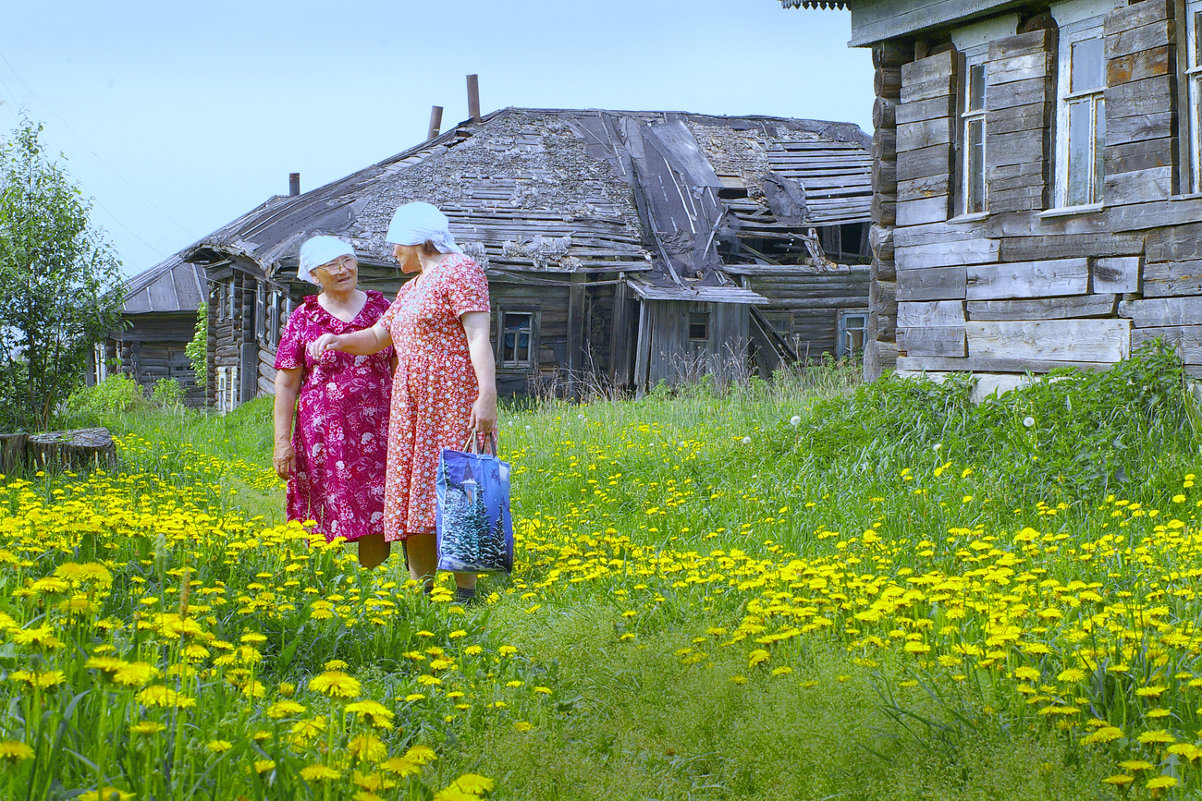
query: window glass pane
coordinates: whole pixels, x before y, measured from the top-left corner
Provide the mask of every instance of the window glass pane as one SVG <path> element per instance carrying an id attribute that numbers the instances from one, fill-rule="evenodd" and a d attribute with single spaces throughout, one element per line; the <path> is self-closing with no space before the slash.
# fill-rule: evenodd
<path id="1" fill-rule="evenodd" d="M 1068 103 L 1068 154 L 1066 206 L 1091 204 L 1094 200 L 1091 185 L 1095 168 L 1093 147 L 1092 112 L 1095 99 L 1091 97 Z"/>
<path id="2" fill-rule="evenodd" d="M 984 153 L 985 141 L 984 134 L 985 122 L 983 118 L 967 120 L 965 140 L 965 192 L 965 213 L 979 213 L 985 210 L 985 173 Z"/>
<path id="3" fill-rule="evenodd" d="M 1202 63 L 1202 38 L 1198 35 L 1202 28 L 1202 11 L 1195 13 L 1193 19 L 1193 28 L 1191 32 L 1193 41 L 1191 54 L 1192 58 L 1190 66 L 1195 67 Z"/>
<path id="4" fill-rule="evenodd" d="M 503 313 L 502 323 L 503 327 L 501 349 L 501 358 L 503 363 L 512 364 L 521 364 L 530 362 L 530 348 L 533 314 L 518 312 Z"/>
<path id="5" fill-rule="evenodd" d="M 703 312 L 694 312 L 690 313 L 689 324 L 689 336 L 690 340 L 708 340 L 708 314 Z"/>
<path id="6" fill-rule="evenodd" d="M 1103 42 L 1100 36 L 1073 43 L 1071 47 L 1071 82 L 1070 91 L 1074 93 L 1104 88 L 1104 71 Z"/>
<path id="7" fill-rule="evenodd" d="M 969 72 L 969 78 L 967 86 L 966 111 L 984 110 L 985 106 L 985 64 L 970 65 Z"/>

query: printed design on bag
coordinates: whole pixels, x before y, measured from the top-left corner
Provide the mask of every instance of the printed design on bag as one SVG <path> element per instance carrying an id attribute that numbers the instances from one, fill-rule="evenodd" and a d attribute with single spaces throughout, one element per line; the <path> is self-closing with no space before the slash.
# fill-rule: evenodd
<path id="1" fill-rule="evenodd" d="M 479 481 L 473 468 L 497 469 L 502 467 L 495 459 L 493 463 L 462 461 L 462 473 L 456 481 L 445 460 L 440 465 L 439 487 L 441 491 L 438 527 L 439 569 L 469 572 L 509 572 L 512 568 L 512 557 L 506 511 L 501 498 L 490 498 L 485 486 L 490 483 L 484 475 Z"/>

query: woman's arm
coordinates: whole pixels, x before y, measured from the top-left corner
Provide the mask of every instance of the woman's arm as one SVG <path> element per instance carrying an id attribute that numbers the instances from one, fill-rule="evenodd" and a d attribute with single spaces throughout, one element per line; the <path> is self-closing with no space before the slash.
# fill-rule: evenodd
<path id="1" fill-rule="evenodd" d="M 274 405 L 273 409 L 274 439 L 273 463 L 278 476 L 286 480 L 295 469 L 295 455 L 291 442 L 296 402 L 303 379 L 303 369 L 299 368 L 277 370 L 274 385 Z"/>
<path id="2" fill-rule="evenodd" d="M 472 408 L 468 427 L 483 435 L 496 431 L 497 415 L 497 396 L 495 376 L 495 361 L 490 339 L 490 314 L 486 312 L 467 312 L 460 317 L 468 341 L 470 357 L 479 387 L 479 395 Z"/>
<path id="3" fill-rule="evenodd" d="M 393 344 L 391 335 L 387 329 L 378 323 L 369 327 L 353 333 L 338 335 L 325 333 L 308 346 L 313 359 L 319 359 L 326 350 L 335 350 L 357 355 L 371 355 Z"/>

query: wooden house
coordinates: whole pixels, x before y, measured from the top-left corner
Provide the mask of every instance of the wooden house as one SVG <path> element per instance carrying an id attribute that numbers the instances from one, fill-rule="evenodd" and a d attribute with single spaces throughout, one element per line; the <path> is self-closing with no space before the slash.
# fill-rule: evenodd
<path id="1" fill-rule="evenodd" d="M 873 248 L 868 366 L 871 375 L 895 364 L 900 372 L 970 371 L 991 376 L 991 386 L 1015 385 L 1024 371 L 1042 372 L 1065 365 L 1100 369 L 1129 354 L 1132 347 L 1157 336 L 1176 345 L 1191 374 L 1202 375 L 1202 46 L 1202 0 L 1082 0 L 1015 2 L 1008 0 L 782 0 L 785 6 L 850 8 L 852 46 L 871 48 L 875 66 Z"/>
<path id="2" fill-rule="evenodd" d="M 502 393 L 577 392 L 581 382 L 636 389 L 710 373 L 724 379 L 754 367 L 767 371 L 784 361 L 858 349 L 866 331 L 868 299 L 868 225 L 871 202 L 869 138 L 855 125 L 769 117 L 718 117 L 681 113 L 507 108 L 464 123 L 386 160 L 312 191 L 274 198 L 187 249 L 187 260 L 204 265 L 210 288 L 211 383 L 208 396 L 222 409 L 272 390 L 274 356 L 282 323 L 300 298 L 316 289 L 296 279 L 297 253 L 303 240 L 320 232 L 348 239 L 360 255 L 360 285 L 393 294 L 402 282 L 384 234 L 394 209 L 405 201 L 426 200 L 446 211 L 458 242 L 487 270 L 492 298 L 499 389 Z"/>
<path id="3" fill-rule="evenodd" d="M 119 371 L 129 375 L 149 392 L 160 378 L 176 379 L 184 390 L 186 405 L 199 406 L 205 403 L 205 388 L 197 386 L 195 375 L 185 349 L 194 336 L 199 305 L 208 293 L 202 268 L 183 260 L 181 253 L 175 255 L 125 282 L 125 299 L 122 312 L 124 327 L 95 345 L 90 360 L 85 383 L 92 384 L 105 379 L 110 372 Z"/>

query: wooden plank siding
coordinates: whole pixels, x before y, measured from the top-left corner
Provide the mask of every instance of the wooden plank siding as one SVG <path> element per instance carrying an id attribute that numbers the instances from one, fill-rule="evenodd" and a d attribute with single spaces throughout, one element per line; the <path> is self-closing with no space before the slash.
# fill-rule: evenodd
<path id="1" fill-rule="evenodd" d="M 985 153 L 986 211 L 958 217 L 959 107 L 963 57 L 951 42 L 958 25 L 978 25 L 1014 10 L 1001 2 L 970 4 L 930 0 L 852 2 L 852 42 L 872 46 L 875 69 L 873 209 L 870 337 L 878 354 L 891 348 L 903 372 L 966 370 L 998 374 L 1048 370 L 1072 364 L 1093 370 L 1129 355 L 1133 347 L 1159 336 L 1177 347 L 1192 375 L 1202 373 L 1202 197 L 1190 195 L 1182 64 L 1177 42 L 1184 40 L 1171 0 L 1148 0 L 1120 6 L 1098 1 L 1096 19 L 1102 31 L 1104 66 L 1101 204 L 1056 210 L 1057 179 L 1067 168 L 1057 163 L 1058 65 L 1061 38 L 1044 2 L 1021 9 L 1017 33 L 988 42 L 983 57 L 986 92 Z M 887 367 L 879 355 L 865 366 L 867 378 Z"/>

